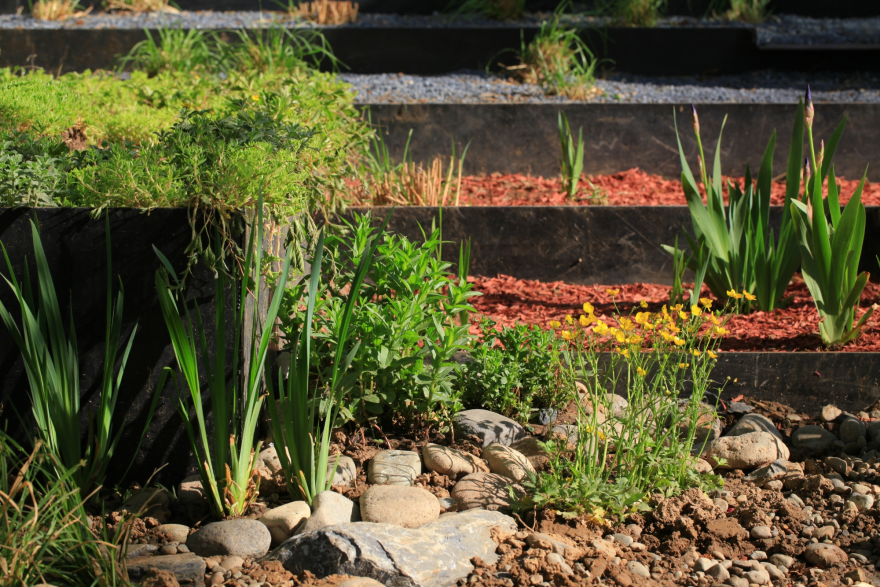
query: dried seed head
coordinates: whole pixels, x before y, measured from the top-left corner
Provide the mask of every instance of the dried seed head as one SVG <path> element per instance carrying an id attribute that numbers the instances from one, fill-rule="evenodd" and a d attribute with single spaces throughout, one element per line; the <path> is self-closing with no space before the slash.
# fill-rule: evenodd
<path id="1" fill-rule="evenodd" d="M 699 121 L 696 109 L 694 104 L 691 104 L 692 112 L 692 122 L 695 134 L 699 135 L 700 129 Z"/>
<path id="2" fill-rule="evenodd" d="M 811 93 L 809 85 L 807 87 L 805 99 L 805 111 L 804 109 L 805 122 L 808 128 L 811 129 L 813 123 L 815 112 L 811 96 Z"/>

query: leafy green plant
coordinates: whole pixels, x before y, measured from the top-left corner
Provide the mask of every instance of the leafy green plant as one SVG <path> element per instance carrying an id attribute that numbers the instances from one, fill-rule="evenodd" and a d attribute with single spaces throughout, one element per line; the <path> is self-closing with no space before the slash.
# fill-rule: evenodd
<path id="1" fill-rule="evenodd" d="M 216 49 L 216 39 L 210 32 L 198 29 L 185 30 L 181 28 L 162 27 L 157 30 L 158 40 L 149 29 L 145 29 L 146 39 L 135 44 L 127 55 L 120 59 L 120 70 L 129 67 L 145 71 L 149 76 L 154 76 L 164 71 L 191 72 L 202 71 L 206 73 L 214 70 L 220 57 Z"/>
<path id="2" fill-rule="evenodd" d="M 226 309 L 227 279 L 225 270 L 216 271 L 215 286 L 216 328 L 213 353 L 208 343 L 197 304 L 191 312 L 187 302 L 181 299 L 187 324 L 183 321 L 173 291 L 180 291 L 181 283 L 168 259 L 153 246 L 165 269 L 156 272 L 156 288 L 162 313 L 169 332 L 178 366 L 189 392 L 189 402 L 180 395 L 177 408 L 186 428 L 192 449 L 197 458 L 203 487 L 209 488 L 208 500 L 213 513 L 218 517 L 226 515 L 240 516 L 258 493 L 258 480 L 254 480 L 254 467 L 262 442 L 255 442 L 255 434 L 264 397 L 261 390 L 266 356 L 290 267 L 290 250 L 286 255 L 265 317 L 260 317 L 257 303 L 252 303 L 250 321 L 246 321 L 249 295 L 259 301 L 262 289 L 259 272 L 263 263 L 264 221 L 261 199 L 254 218 L 242 270 L 240 290 L 233 313 L 232 335 L 234 342 L 232 358 L 226 356 Z M 199 357 L 204 365 L 203 372 L 212 410 L 213 438 L 209 439 L 203 392 L 199 376 Z M 238 354 L 247 335 L 247 361 L 241 366 Z M 239 384 L 239 368 L 247 366 L 244 380 Z M 220 258 L 219 239 L 215 239 L 215 258 Z M 227 381 L 227 366 L 231 366 L 232 382 Z M 189 414 L 192 407 L 195 419 Z"/>
<path id="3" fill-rule="evenodd" d="M 112 533 L 105 528 L 99 534 L 91 529 L 83 498 L 74 479 L 78 474 L 76 469 L 67 469 L 41 441 L 37 440 L 29 455 L 4 433 L 0 431 L 0 559 L 3 572 L 2 585 L 33 585 L 49 581 L 80 587 L 93 587 L 97 582 L 108 587 L 128 584 L 125 569 L 125 552 L 130 533 L 130 524 L 119 524 Z"/>
<path id="4" fill-rule="evenodd" d="M 726 18 L 753 24 L 758 24 L 764 21 L 769 15 L 769 6 L 770 0 L 730 0 L 730 8 L 725 14 Z"/>
<path id="5" fill-rule="evenodd" d="M 586 44 L 580 37 L 577 30 L 566 27 L 561 22 L 561 9 L 557 9 L 551 20 L 542 22 L 539 32 L 528 45 L 522 33 L 520 49 L 516 54 L 520 63 L 513 66 L 505 67 L 505 70 L 519 78 L 522 82 L 539 85 L 547 95 L 562 95 L 575 100 L 582 100 L 594 93 L 595 70 L 599 63 Z"/>
<path id="6" fill-rule="evenodd" d="M 632 26 L 642 26 L 651 27 L 655 26 L 658 18 L 662 13 L 667 4 L 667 0 L 602 0 L 596 4 L 600 13 L 609 16 L 619 23 Z"/>
<path id="7" fill-rule="evenodd" d="M 454 353 L 463 348 L 467 338 L 468 325 L 455 325 L 460 313 L 474 310 L 466 301 L 475 294 L 468 282 L 462 283 L 449 275 L 450 264 L 439 259 L 440 229 L 435 228 L 420 245 L 398 235 L 383 234 L 376 245 L 375 258 L 351 320 L 351 338 L 363 341 L 352 358 L 351 368 L 340 390 L 341 419 L 369 425 L 380 417 L 390 418 L 401 413 L 413 423 L 430 420 L 437 414 L 443 415 L 456 408 L 451 391 L 454 380 Z M 355 282 L 357 274 L 346 268 L 359 266 L 362 258 L 369 250 L 373 232 L 370 216 L 355 215 L 353 222 L 347 224 L 350 237 L 328 236 L 324 263 L 328 277 L 322 281 L 317 297 L 310 369 L 321 390 L 332 383 L 332 366 L 338 352 L 337 334 L 345 316 L 344 291 Z M 282 315 L 282 330 L 287 341 L 295 340 L 307 316 L 297 304 L 305 284 L 293 289 Z"/>
<path id="8" fill-rule="evenodd" d="M 812 128 L 814 109 L 808 87 L 805 105 L 803 109 L 810 149 L 809 157 L 804 167 L 805 201 L 793 200 L 789 205 L 797 233 L 801 253 L 803 277 L 814 300 L 820 317 L 819 330 L 823 343 L 829 346 L 843 345 L 856 338 L 873 312 L 873 307 L 869 308 L 854 326 L 853 323 L 860 296 L 870 275 L 866 272 L 858 273 L 865 230 L 865 210 L 860 198 L 866 180 L 865 175 L 841 214 L 839 199 L 840 187 L 836 180 L 833 166 L 825 156 L 824 141 L 817 156 L 815 151 Z M 829 140 L 829 153 L 833 153 L 846 121 L 845 117 Z M 823 199 L 823 185 L 825 177 L 830 171 L 827 200 Z M 810 169 L 815 169 L 817 173 L 811 174 Z M 826 216 L 826 206 L 830 222 Z"/>
<path id="9" fill-rule="evenodd" d="M 239 43 L 225 46 L 218 41 L 219 51 L 228 54 L 227 58 L 239 71 L 280 72 L 312 66 L 316 68 L 325 60 L 335 70 L 342 64 L 334 55 L 330 46 L 325 37 L 317 30 L 309 28 L 300 28 L 292 29 L 279 26 L 272 26 L 256 33 L 242 30 L 238 31 Z"/>
<path id="10" fill-rule="evenodd" d="M 15 294 L 21 314 L 21 328 L 4 304 L 0 303 L 0 317 L 21 353 L 28 381 L 33 415 L 38 437 L 62 468 L 58 474 L 66 475 L 68 471 L 83 496 L 102 484 L 124 427 L 114 424 L 114 415 L 122 378 L 137 328 L 133 329 L 126 342 L 121 336 L 124 295 L 121 285 L 114 302 L 112 272 L 109 218 L 105 217 L 106 235 L 107 284 L 105 346 L 102 377 L 97 410 L 89 419 L 89 428 L 85 448 L 80 435 L 82 414 L 80 379 L 81 375 L 75 329 L 71 312 L 69 331 L 65 332 L 63 319 L 54 284 L 36 223 L 31 220 L 31 230 L 37 274 L 37 293 L 35 297 L 26 259 L 21 283 L 15 276 L 11 261 L 5 247 L 1 244 L 10 278 L 3 277 Z M 155 398 L 150 407 L 145 427 L 148 427 L 157 403 Z M 116 365 L 120 342 L 125 344 L 118 371 Z"/>
<path id="11" fill-rule="evenodd" d="M 484 408 L 513 418 L 526 423 L 538 408 L 559 409 L 566 393 L 566 373 L 560 361 L 564 343 L 552 332 L 532 326 L 520 325 L 496 329 L 496 322 L 484 317 L 480 323 L 481 339 L 472 342 L 468 349 L 470 358 L 461 364 L 455 384 L 455 390 L 465 408 Z"/>
<path id="12" fill-rule="evenodd" d="M 270 396 L 269 407 L 274 438 L 279 447 L 278 454 L 289 492 L 294 499 L 302 499 L 310 504 L 315 495 L 330 488 L 336 468 L 334 464 L 328 477 L 328 467 L 331 430 L 337 419 L 340 409 L 343 375 L 347 372 L 359 350 L 362 341 L 357 341 L 346 351 L 352 332 L 352 318 L 361 287 L 370 269 L 375 252 L 375 239 L 384 232 L 384 227 L 373 237 L 355 270 L 336 330 L 331 333 L 337 350 L 330 368 L 326 396 L 320 397 L 320 390 L 310 399 L 310 362 L 312 351 L 313 323 L 324 250 L 324 232 L 320 232 L 312 261 L 311 277 L 308 283 L 308 297 L 304 321 L 300 330 L 289 333 L 294 344 L 291 352 L 290 369 L 285 386 L 283 370 L 278 371 L 277 397 L 270 378 L 266 377 Z M 320 424 L 321 417 L 324 421 L 323 430 Z"/>
<path id="13" fill-rule="evenodd" d="M 682 167 L 682 180 L 696 239 L 685 233 L 690 249 L 698 256 L 686 255 L 686 265 L 693 271 L 698 271 L 697 257 L 704 254 L 706 263 L 705 282 L 717 299 L 726 300 L 730 291 L 746 290 L 735 306 L 741 312 L 749 312 L 755 301 L 760 310 L 769 311 L 781 306 L 784 293 L 800 261 L 795 230 L 790 219 L 785 214 L 777 242 L 769 225 L 773 154 L 775 147 L 775 130 L 766 148 L 757 177 L 753 184 L 750 168 L 746 168 L 744 190 L 728 180 L 727 191 L 729 204 L 726 212 L 724 207 L 720 157 L 721 133 L 716 148 L 712 175 L 708 173 L 696 109 L 692 107 L 692 121 L 699 151 L 698 164 L 702 183 L 706 191 L 705 205 L 678 138 L 678 144 Z M 803 105 L 796 112 L 789 154 L 785 206 L 798 197 L 800 182 L 799 170 L 803 144 Z M 836 146 L 835 140 L 829 150 L 829 161 Z M 673 253 L 673 247 L 663 246 L 668 252 Z"/>
<path id="14" fill-rule="evenodd" d="M 513 20 L 522 17 L 525 10 L 526 0 L 453 0 L 446 8 L 446 12 L 451 12 L 458 16 L 465 16 L 469 17 L 480 16 L 492 19 L 503 20 Z"/>
<path id="15" fill-rule="evenodd" d="M 697 475 L 693 454 L 699 452 L 707 441 L 716 410 L 704 402 L 720 339 L 726 332 L 721 312 L 711 313 L 712 300 L 702 300 L 687 312 L 678 307 L 655 314 L 639 311 L 627 316 L 617 315 L 607 323 L 595 316 L 592 305 L 584 303 L 585 314 L 565 324 L 550 323 L 569 344 L 563 353 L 563 363 L 569 367 L 571 377 L 581 382 L 582 397 L 572 394 L 578 413 L 576 424 L 558 438 L 546 443 L 551 455 L 550 471 L 531 476 L 524 484 L 528 493 L 519 507 L 552 507 L 571 517 L 587 514 L 602 523 L 609 510 L 616 515 L 647 507 L 646 501 L 654 492 L 669 496 L 692 486 L 712 487 L 720 483 L 718 477 Z M 628 405 L 624 411 L 614 410 L 613 394 L 625 391 Z M 690 393 L 684 400 L 678 396 L 685 387 Z"/>

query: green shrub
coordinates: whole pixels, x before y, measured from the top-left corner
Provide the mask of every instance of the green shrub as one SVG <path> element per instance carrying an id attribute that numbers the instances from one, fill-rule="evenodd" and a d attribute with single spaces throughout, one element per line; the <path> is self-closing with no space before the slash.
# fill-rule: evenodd
<path id="1" fill-rule="evenodd" d="M 398 414 L 408 415 L 416 421 L 446 415 L 457 408 L 453 391 L 456 364 L 452 356 L 466 345 L 468 326 L 456 325 L 457 317 L 465 311 L 474 311 L 466 300 L 476 294 L 465 280 L 456 280 L 449 275 L 450 264 L 440 261 L 440 230 L 435 228 L 421 245 L 401 236 L 384 234 L 377 247 L 369 278 L 361 289 L 352 320 L 352 338 L 362 341 L 340 390 L 342 417 L 365 425 L 381 417 L 389 419 Z M 326 278 L 322 280 L 315 308 L 315 342 L 310 360 L 313 376 L 320 390 L 329 385 L 346 299 L 342 294 L 354 279 L 353 267 L 358 266 L 371 238 L 370 215 L 358 216 L 348 225 L 350 237 L 327 237 Z M 282 330 L 290 346 L 305 320 L 305 310 L 297 304 L 306 283 L 293 287 L 282 315 Z"/>
<path id="2" fill-rule="evenodd" d="M 484 408 L 513 418 L 521 422 L 527 422 L 534 411 L 539 408 L 559 409 L 566 393 L 565 373 L 560 360 L 563 343 L 552 332 L 534 326 L 518 325 L 497 330 L 495 322 L 484 317 L 480 324 L 482 339 L 471 343 L 469 349 L 470 359 L 462 363 L 454 388 L 465 408 Z"/>

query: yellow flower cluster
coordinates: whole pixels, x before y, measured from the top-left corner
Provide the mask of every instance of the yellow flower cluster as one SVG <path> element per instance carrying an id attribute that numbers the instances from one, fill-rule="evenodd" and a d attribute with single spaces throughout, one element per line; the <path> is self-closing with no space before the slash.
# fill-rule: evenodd
<path id="1" fill-rule="evenodd" d="M 733 289 L 726 292 L 728 296 L 733 299 L 738 300 L 744 298 L 750 302 L 756 300 L 756 296 L 745 290 L 744 289 L 742 293 L 738 293 Z"/>

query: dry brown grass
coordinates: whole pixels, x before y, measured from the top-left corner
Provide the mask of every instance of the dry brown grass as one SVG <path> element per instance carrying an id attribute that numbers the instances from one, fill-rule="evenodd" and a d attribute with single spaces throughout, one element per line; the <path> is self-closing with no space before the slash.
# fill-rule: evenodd
<path id="1" fill-rule="evenodd" d="M 162 12 L 179 13 L 179 10 L 169 5 L 169 0 L 105 0 L 105 7 L 109 10 L 129 11 L 134 13 L 155 12 Z"/>
<path id="2" fill-rule="evenodd" d="M 323 25 L 340 25 L 355 22 L 358 13 L 359 7 L 358 3 L 345 0 L 316 0 L 312 2 L 304 2 L 291 11 L 292 15 Z"/>
<path id="3" fill-rule="evenodd" d="M 367 183 L 372 196 L 372 205 L 458 206 L 461 188 L 463 158 L 459 159 L 456 166 L 456 158 L 452 156 L 445 174 L 443 158 L 437 156 L 426 170 L 421 164 L 417 165 L 413 162 L 403 164 L 396 170 Z M 457 166 L 457 179 L 455 176 Z"/>
<path id="4" fill-rule="evenodd" d="M 79 6 L 78 0 L 39 0 L 32 6 L 32 15 L 34 19 L 50 21 L 62 21 L 71 18 L 77 18 L 88 14 L 92 8 L 91 6 L 83 11 L 78 10 Z"/>

